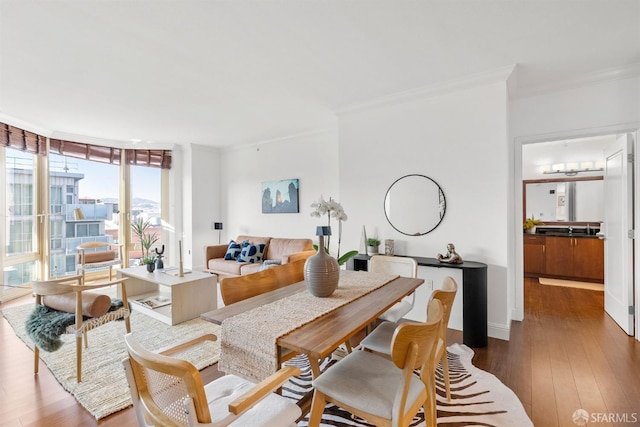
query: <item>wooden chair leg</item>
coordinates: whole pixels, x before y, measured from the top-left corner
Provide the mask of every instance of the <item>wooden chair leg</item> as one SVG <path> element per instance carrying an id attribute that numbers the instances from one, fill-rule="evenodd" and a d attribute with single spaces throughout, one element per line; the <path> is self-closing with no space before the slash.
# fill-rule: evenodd
<path id="1" fill-rule="evenodd" d="M 347 340 L 345 341 L 345 345 L 347 352 L 348 353 L 352 353 L 352 348 L 349 340 Z"/>
<path id="2" fill-rule="evenodd" d="M 77 369 L 77 383 L 81 382 L 82 363 L 82 336 L 77 336 L 76 339 L 76 347 Z"/>
<path id="3" fill-rule="evenodd" d="M 324 394 L 315 389 L 313 396 L 312 405 L 310 413 L 310 418 L 308 424 L 309 427 L 319 427 L 320 423 L 326 404 L 326 400 Z"/>
<path id="4" fill-rule="evenodd" d="M 449 375 L 448 358 L 446 350 L 442 357 L 441 362 L 442 360 L 443 373 L 446 392 L 446 397 L 448 402 L 452 401 L 451 400 L 451 396 L 450 385 Z"/>
<path id="5" fill-rule="evenodd" d="M 126 316 L 124 320 L 125 321 L 125 325 L 127 333 L 130 333 L 131 331 L 130 320 L 130 316 Z"/>
<path id="6" fill-rule="evenodd" d="M 35 344 L 34 347 L 34 375 L 39 373 L 39 349 Z"/>
<path id="7" fill-rule="evenodd" d="M 84 343 L 84 347 L 87 348 L 88 348 L 88 335 L 86 331 L 83 333 Z"/>
<path id="8" fill-rule="evenodd" d="M 430 384 L 428 386 L 428 410 L 424 410 L 427 415 L 425 418 L 427 427 L 437 427 L 437 401 L 436 397 L 437 393 L 435 371 L 429 377 Z"/>

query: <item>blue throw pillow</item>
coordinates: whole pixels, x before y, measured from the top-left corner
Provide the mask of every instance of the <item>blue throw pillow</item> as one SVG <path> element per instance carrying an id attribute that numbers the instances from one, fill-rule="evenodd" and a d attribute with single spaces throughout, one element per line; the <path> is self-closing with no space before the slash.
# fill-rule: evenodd
<path id="1" fill-rule="evenodd" d="M 233 240 L 231 240 L 229 244 L 228 248 L 224 257 L 225 260 L 236 260 L 240 255 L 242 250 L 242 246 L 238 243 Z"/>
<path id="2" fill-rule="evenodd" d="M 243 246 L 241 253 L 237 260 L 239 262 L 257 263 L 262 261 L 265 248 L 267 244 L 261 243 L 260 244 Z"/>

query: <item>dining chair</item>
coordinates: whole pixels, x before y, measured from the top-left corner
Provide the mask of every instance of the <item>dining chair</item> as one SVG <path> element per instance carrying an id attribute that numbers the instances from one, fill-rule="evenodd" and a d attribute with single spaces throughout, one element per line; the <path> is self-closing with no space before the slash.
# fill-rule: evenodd
<path id="1" fill-rule="evenodd" d="M 113 280 L 113 271 L 115 266 L 119 265 L 123 266 L 123 245 L 114 243 L 95 241 L 80 244 L 76 249 L 78 251 L 77 268 L 77 273 L 84 275 L 87 269 L 105 268 L 109 267 L 109 280 Z"/>
<path id="2" fill-rule="evenodd" d="M 377 255 L 373 255 L 369 262 L 368 270 L 372 272 L 395 274 L 405 277 L 417 278 L 417 263 L 415 259 L 408 257 Z M 414 307 L 415 303 L 415 291 L 410 296 L 406 297 L 379 316 L 379 320 L 392 322 L 396 323 Z"/>
<path id="3" fill-rule="evenodd" d="M 236 277 L 231 277 L 223 278 L 220 283 L 221 294 L 224 304 L 227 305 L 286 286 L 299 282 L 304 280 L 304 269 L 305 259 L 298 260 L 279 265 L 274 265 L 260 271 Z"/>
<path id="4" fill-rule="evenodd" d="M 332 403 L 377 426 L 408 426 L 422 406 L 426 406 L 425 411 L 427 426 L 435 426 L 435 389 L 434 374 L 436 361 L 435 353 L 444 310 L 439 300 L 433 300 L 429 305 L 429 317 L 427 322 L 421 323 L 406 322 L 398 324 L 392 339 L 390 360 L 370 352 L 354 351 L 338 362 L 312 381 L 314 391 L 309 426 L 314 427 L 318 426 L 327 403 Z M 420 377 L 414 373 L 414 369 L 420 369 Z"/>
<path id="5" fill-rule="evenodd" d="M 84 284 L 83 275 L 75 275 L 56 279 L 41 281 L 32 281 L 31 284 L 35 298 L 36 307 L 33 314 L 27 322 L 27 329 L 34 342 L 34 374 L 38 374 L 40 346 L 47 349 L 49 336 L 41 337 L 37 331 L 46 332 L 49 321 L 60 322 L 60 316 L 54 319 L 46 313 L 57 314 L 53 311 L 73 313 L 68 316 L 70 324 L 63 329 L 63 333 L 76 335 L 76 357 L 77 383 L 82 381 L 82 340 L 85 339 L 85 347 L 88 347 L 87 332 L 110 321 L 124 319 L 125 327 L 127 333 L 131 332 L 128 304 L 112 310 L 112 301 L 108 296 L 89 291 L 116 285 L 120 286 L 122 301 L 127 301 L 125 278 L 119 279 L 113 281 L 90 284 Z M 49 308 L 42 309 L 42 305 Z"/>
<path id="6" fill-rule="evenodd" d="M 226 306 L 279 288 L 278 280 L 276 274 L 273 269 L 269 268 L 264 270 L 241 276 L 223 278 L 220 283 L 220 290 L 223 301 Z"/>
<path id="7" fill-rule="evenodd" d="M 304 280 L 304 266 L 307 259 L 299 259 L 299 260 L 269 267 L 275 273 L 279 288 L 280 287 L 287 286 Z"/>
<path id="8" fill-rule="evenodd" d="M 254 384 L 234 375 L 226 375 L 204 385 L 198 369 L 188 361 L 173 357 L 180 352 L 209 340 L 214 342 L 217 338 L 213 333 L 201 336 L 158 353 L 147 350 L 138 342 L 133 334 L 126 334 L 125 341 L 129 357 L 123 360 L 126 376 L 129 384 L 134 410 L 140 427 L 163 426 L 202 426 L 221 427 L 229 425 L 265 427 L 293 426 L 302 413 L 294 401 L 273 392 L 283 385 L 290 377 L 300 375 L 300 368 L 288 366 L 281 369 L 258 384 Z"/>
<path id="9" fill-rule="evenodd" d="M 437 359 L 441 361 L 443 369 L 444 380 L 447 400 L 451 401 L 451 396 L 447 352 L 447 344 L 446 335 L 452 307 L 458 288 L 456 281 L 451 277 L 447 276 L 443 280 L 441 289 L 434 290 L 431 295 L 430 301 L 435 299 L 440 300 L 444 308 L 444 312 L 442 326 L 439 335 L 439 341 L 437 351 Z M 390 345 L 395 329 L 395 324 L 391 322 L 383 322 L 375 328 L 373 332 L 365 337 L 361 343 L 361 349 L 368 350 L 388 356 L 390 355 Z"/>

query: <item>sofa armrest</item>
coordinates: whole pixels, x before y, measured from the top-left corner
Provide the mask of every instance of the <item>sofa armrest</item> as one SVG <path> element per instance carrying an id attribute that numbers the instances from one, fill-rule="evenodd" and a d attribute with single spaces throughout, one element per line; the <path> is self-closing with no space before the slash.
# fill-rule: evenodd
<path id="1" fill-rule="evenodd" d="M 282 264 L 294 262 L 300 260 L 305 260 L 318 252 L 314 249 L 310 249 L 312 250 L 308 250 L 295 253 L 286 255 L 285 254 L 282 258 Z"/>
<path id="2" fill-rule="evenodd" d="M 208 268 L 208 261 L 212 259 L 224 258 L 227 250 L 228 246 L 227 244 L 223 244 L 219 245 L 208 245 L 204 247 L 204 258 L 205 270 L 209 269 Z"/>

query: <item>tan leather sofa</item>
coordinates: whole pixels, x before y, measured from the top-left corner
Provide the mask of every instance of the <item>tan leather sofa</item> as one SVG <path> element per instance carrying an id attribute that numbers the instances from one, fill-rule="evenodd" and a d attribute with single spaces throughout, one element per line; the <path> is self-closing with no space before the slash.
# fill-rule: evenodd
<path id="1" fill-rule="evenodd" d="M 278 262 L 284 264 L 298 260 L 307 258 L 316 253 L 311 239 L 287 238 L 277 238 L 257 236 L 249 236 L 240 235 L 234 241 L 240 243 L 244 241 L 248 241 L 252 244 L 258 244 L 262 243 L 266 244 L 264 255 L 264 261 Z M 212 245 L 204 247 L 205 271 L 217 274 L 220 281 L 225 277 L 236 277 L 252 273 L 260 270 L 263 266 L 263 262 L 257 263 L 239 262 L 236 260 L 225 260 L 224 258 L 229 244 L 224 244 L 220 245 Z"/>

